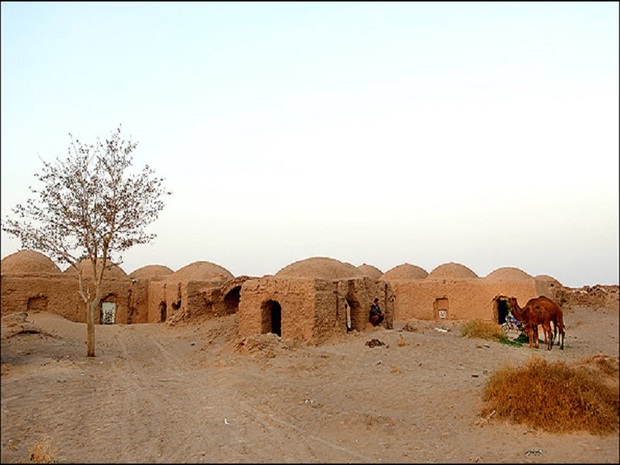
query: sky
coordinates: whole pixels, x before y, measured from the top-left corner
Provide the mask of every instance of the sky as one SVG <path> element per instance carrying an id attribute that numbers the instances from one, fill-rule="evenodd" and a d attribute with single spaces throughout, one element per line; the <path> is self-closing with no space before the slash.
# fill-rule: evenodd
<path id="1" fill-rule="evenodd" d="M 66 157 L 70 136 L 89 143 L 108 136 L 121 125 L 123 137 L 139 143 L 133 157 L 136 171 L 149 164 L 172 193 L 158 219 L 146 229 L 158 236 L 151 244 L 137 246 L 124 253 L 122 268 L 128 273 L 147 265 L 165 265 L 175 271 L 198 260 L 222 265 L 234 275 L 265 276 L 306 257 L 330 257 L 353 265 L 370 264 L 384 272 L 407 262 L 429 271 L 448 262 L 460 263 L 482 277 L 501 267 L 516 267 L 533 276 L 550 275 L 568 287 L 619 283 L 619 3 L 613 2 L 5 2 L 1 2 L 1 217 L 12 216 L 12 207 L 27 200 L 44 162 Z M 2 258 L 21 249 L 21 242 L 1 231 Z"/>

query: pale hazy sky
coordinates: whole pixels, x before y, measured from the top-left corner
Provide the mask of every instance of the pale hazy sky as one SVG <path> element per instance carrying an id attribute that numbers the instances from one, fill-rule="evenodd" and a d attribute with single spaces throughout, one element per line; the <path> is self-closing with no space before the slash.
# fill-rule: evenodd
<path id="1" fill-rule="evenodd" d="M 44 161 L 66 156 L 70 133 L 84 142 L 106 137 L 121 123 L 124 135 L 140 143 L 134 157 L 137 168 L 150 164 L 173 192 L 158 220 L 148 228 L 158 236 L 152 245 L 138 246 L 124 254 L 126 273 L 149 264 L 163 264 L 175 270 L 196 261 L 211 261 L 237 275 L 270 275 L 294 261 L 323 255 L 356 265 L 368 263 L 384 271 L 407 262 L 431 271 L 447 261 L 463 264 L 482 277 L 503 266 L 517 267 L 532 275 L 549 274 L 568 287 L 619 282 L 619 2 L 443 2 L 264 2 L 112 3 L 2 2 L 1 207 L 4 218 L 18 202 L 24 202 Z M 2 232 L 2 258 L 20 249 L 20 243 Z"/>

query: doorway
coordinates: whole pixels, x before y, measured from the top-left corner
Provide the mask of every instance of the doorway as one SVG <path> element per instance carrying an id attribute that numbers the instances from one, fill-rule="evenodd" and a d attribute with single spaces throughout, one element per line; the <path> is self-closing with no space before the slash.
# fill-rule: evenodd
<path id="1" fill-rule="evenodd" d="M 500 296 L 495 299 L 496 300 L 497 316 L 497 323 L 501 325 L 506 323 L 508 315 L 510 314 L 510 308 L 508 302 L 508 298 L 504 296 Z"/>
<path id="2" fill-rule="evenodd" d="M 231 290 L 225 295 L 224 299 L 224 303 L 225 311 L 227 315 L 233 314 L 237 312 L 239 307 L 241 286 L 237 286 Z"/>
<path id="3" fill-rule="evenodd" d="M 353 330 L 362 331 L 365 329 L 366 323 L 368 319 L 368 314 L 362 311 L 362 308 L 358 300 L 352 295 L 348 295 L 345 300 L 346 314 L 346 327 L 348 332 Z"/>
<path id="4" fill-rule="evenodd" d="M 347 332 L 351 332 L 353 328 L 352 324 L 351 307 L 348 301 L 345 301 L 345 310 L 346 324 L 346 328 Z"/>
<path id="5" fill-rule="evenodd" d="M 436 298 L 434 304 L 435 316 L 441 319 L 445 319 L 448 317 L 448 313 L 449 303 L 448 298 L 445 297 L 441 298 Z"/>
<path id="6" fill-rule="evenodd" d="M 160 302 L 159 307 L 159 322 L 161 323 L 166 322 L 167 316 L 167 306 L 165 302 Z"/>
<path id="7" fill-rule="evenodd" d="M 116 305 L 114 302 L 102 302 L 101 306 L 102 310 L 102 324 L 114 324 L 115 321 Z"/>
<path id="8" fill-rule="evenodd" d="M 282 325 L 281 306 L 277 301 L 270 300 L 265 302 L 261 306 L 261 334 L 273 333 L 281 337 L 281 323 Z"/>

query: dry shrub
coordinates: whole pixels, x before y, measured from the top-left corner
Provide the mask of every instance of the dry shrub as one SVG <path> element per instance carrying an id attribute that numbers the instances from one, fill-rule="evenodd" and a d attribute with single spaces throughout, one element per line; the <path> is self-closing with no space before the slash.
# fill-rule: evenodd
<path id="1" fill-rule="evenodd" d="M 501 327 L 497 324 L 489 321 L 472 320 L 464 323 L 461 327 L 461 335 L 465 337 L 497 341 L 500 342 L 507 338 L 506 337 Z"/>
<path id="2" fill-rule="evenodd" d="M 56 463 L 56 459 L 55 457 L 58 451 L 57 449 L 51 449 L 51 438 L 46 437 L 41 439 L 36 443 L 29 449 L 30 456 L 29 458 L 30 462 L 39 463 Z"/>
<path id="3" fill-rule="evenodd" d="M 584 431 L 600 435 L 617 433 L 619 428 L 619 393 L 618 382 L 610 383 L 609 377 L 600 370 L 594 370 L 584 365 L 584 361 L 576 363 L 572 367 L 563 361 L 548 362 L 547 360 L 533 356 L 528 359 L 522 367 L 515 367 L 507 364 L 492 374 L 484 388 L 483 399 L 487 404 L 482 413 L 483 418 L 495 411 L 495 417 L 523 424 L 550 432 L 561 433 Z"/>

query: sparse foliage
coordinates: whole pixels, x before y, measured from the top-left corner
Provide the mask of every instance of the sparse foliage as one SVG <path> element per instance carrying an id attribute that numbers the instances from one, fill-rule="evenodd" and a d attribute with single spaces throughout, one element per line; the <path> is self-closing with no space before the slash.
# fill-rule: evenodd
<path id="1" fill-rule="evenodd" d="M 150 243 L 157 235 L 146 233 L 145 228 L 155 220 L 165 205 L 162 196 L 171 194 L 163 188 L 163 178 L 156 177 L 153 169 L 147 165 L 137 174 L 129 173 L 137 143 L 122 138 L 120 125 L 108 139 L 91 144 L 82 143 L 69 134 L 71 141 L 66 159 L 56 158 L 54 163 L 43 161 L 42 173 L 34 175 L 42 187 L 38 189 L 30 187 L 33 197 L 13 208 L 14 218 L 5 217 L 2 222 L 2 229 L 21 241 L 22 248 L 36 250 L 49 255 L 57 261 L 66 263 L 78 270 L 79 292 L 87 307 L 88 356 L 95 356 L 94 329 L 94 315 L 100 304 L 102 296 L 102 279 L 109 264 L 122 264 L 122 252 L 136 245 Z M 81 263 L 86 258 L 92 266 L 94 281 L 91 288 L 86 285 L 83 278 Z"/>
<path id="2" fill-rule="evenodd" d="M 510 339 L 501 326 L 495 323 L 488 321 L 472 320 L 464 323 L 461 327 L 461 336 L 471 338 L 482 339 L 501 343 L 512 346 L 521 347 L 523 344 L 523 338 L 524 334 L 522 333 L 515 339 Z M 527 342 L 527 337 L 524 341 Z"/>
<path id="3" fill-rule="evenodd" d="M 57 463 L 56 454 L 58 453 L 58 449 L 52 448 L 51 445 L 51 437 L 44 437 L 34 444 L 29 450 L 29 461 L 35 463 Z"/>
<path id="4" fill-rule="evenodd" d="M 489 412 L 495 412 L 495 417 L 551 432 L 562 433 L 584 431 L 601 435 L 618 432 L 619 422 L 618 358 L 612 360 L 597 358 L 580 360 L 572 366 L 563 361 L 550 362 L 539 357 L 530 357 L 523 366 L 515 367 L 510 364 L 506 364 L 491 375 L 484 389 L 483 400 L 487 403 L 482 412 L 482 416 L 489 416 Z"/>
<path id="5" fill-rule="evenodd" d="M 461 335 L 470 338 L 476 338 L 501 342 L 506 338 L 504 332 L 498 324 L 491 322 L 479 320 L 472 320 L 464 323 L 461 328 Z"/>

